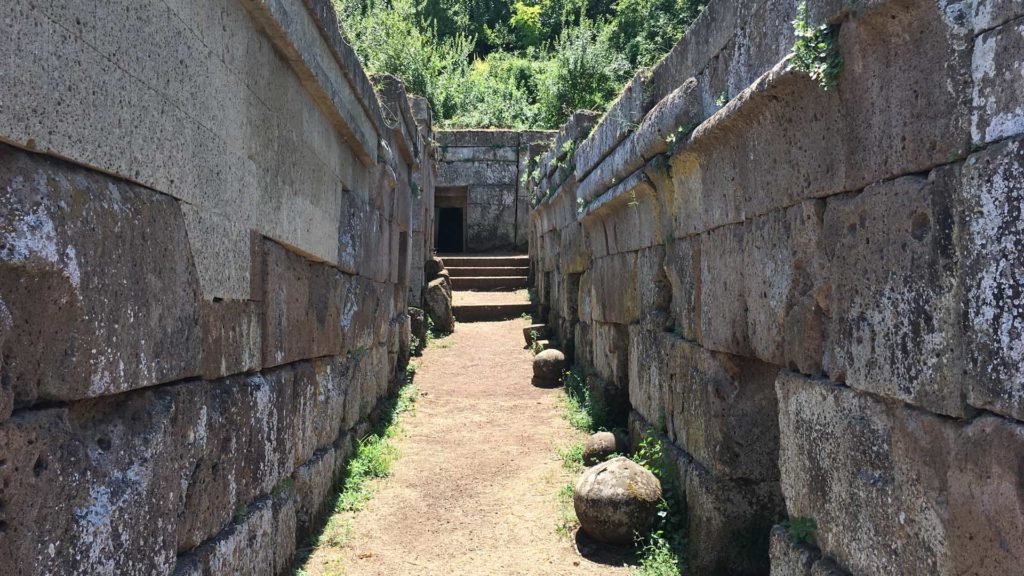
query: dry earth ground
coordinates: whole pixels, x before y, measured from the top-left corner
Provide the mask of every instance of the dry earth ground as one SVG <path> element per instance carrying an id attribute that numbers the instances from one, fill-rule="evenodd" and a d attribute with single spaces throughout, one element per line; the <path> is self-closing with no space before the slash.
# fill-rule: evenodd
<path id="1" fill-rule="evenodd" d="M 563 467 L 558 450 L 584 438 L 561 418 L 562 389 L 541 389 L 530 386 L 532 354 L 523 349 L 522 329 L 529 322 L 519 319 L 502 322 L 459 324 L 454 334 L 427 349 L 414 380 L 421 393 L 414 414 L 402 415 L 403 434 L 396 440 L 400 453 L 391 477 L 377 482 L 376 493 L 365 509 L 354 516 L 352 536 L 343 549 L 317 549 L 305 568 L 310 575 L 333 574 L 362 575 L 583 575 L 628 574 L 628 567 L 594 563 L 578 554 L 574 537 L 556 533 L 561 517 L 556 494 L 572 477 Z"/>

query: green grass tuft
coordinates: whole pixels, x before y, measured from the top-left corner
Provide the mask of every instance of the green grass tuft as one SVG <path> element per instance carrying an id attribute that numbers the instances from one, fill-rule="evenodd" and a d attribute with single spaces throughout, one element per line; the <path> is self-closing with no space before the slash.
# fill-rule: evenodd
<path id="1" fill-rule="evenodd" d="M 565 469 L 573 473 L 579 473 L 583 468 L 583 454 L 584 446 L 583 442 L 576 442 L 568 447 L 559 451 L 562 462 Z"/>

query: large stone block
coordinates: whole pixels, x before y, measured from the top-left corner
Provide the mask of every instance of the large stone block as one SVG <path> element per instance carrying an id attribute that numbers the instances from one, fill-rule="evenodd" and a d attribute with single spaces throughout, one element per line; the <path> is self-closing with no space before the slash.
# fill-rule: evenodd
<path id="1" fill-rule="evenodd" d="M 582 225 L 574 222 L 561 229 L 559 233 L 560 237 L 558 254 L 559 260 L 559 269 L 567 274 L 582 273 L 590 266 L 592 256 L 588 250 Z"/>
<path id="2" fill-rule="evenodd" d="M 1020 463 L 1024 457 L 1024 424 L 988 415 L 968 424 L 899 405 L 886 403 L 851 389 L 786 373 L 777 382 L 780 407 L 780 464 L 783 489 L 790 517 L 814 518 L 817 525 L 817 539 L 822 551 L 856 574 L 1013 574 L 1024 556 L 1024 500 L 1018 488 L 1024 475 Z"/>
<path id="3" fill-rule="evenodd" d="M 518 151 L 515 146 L 491 145 L 487 146 L 442 146 L 437 160 L 441 162 L 473 162 L 486 161 L 519 162 L 519 156 Z"/>
<path id="4" fill-rule="evenodd" d="M 637 300 L 642 322 L 649 328 L 659 330 L 672 329 L 671 320 L 669 312 L 672 298 L 672 289 L 667 277 L 664 264 L 666 253 L 665 247 L 657 245 L 642 250 L 637 253 Z"/>
<path id="5" fill-rule="evenodd" d="M 349 304 L 351 277 L 332 266 L 312 262 L 276 243 L 264 241 L 263 286 L 263 366 L 275 366 L 303 359 L 340 354 L 346 341 L 344 317 Z"/>
<path id="6" fill-rule="evenodd" d="M 594 350 L 593 331 L 590 323 L 582 320 L 575 326 L 575 335 L 574 339 L 575 349 L 574 363 L 582 367 L 593 367 L 594 363 Z"/>
<path id="7" fill-rule="evenodd" d="M 636 321 L 639 317 L 637 253 L 621 253 L 594 260 L 592 266 L 592 297 L 590 304 L 594 321 L 627 325 Z"/>
<path id="8" fill-rule="evenodd" d="M 296 529 L 299 540 L 303 541 L 312 534 L 328 512 L 331 495 L 335 487 L 335 476 L 337 451 L 332 447 L 316 452 L 310 460 L 295 470 L 294 477 L 294 490 L 296 498 Z"/>
<path id="9" fill-rule="evenodd" d="M 302 412 L 298 406 L 303 395 L 295 395 L 296 368 L 290 366 L 274 370 L 266 377 L 260 374 L 226 379 L 213 386 L 192 389 L 187 392 L 197 397 L 202 407 L 194 418 L 202 427 L 198 437 L 201 441 L 197 462 L 190 465 L 177 528 L 178 550 L 188 550 L 214 536 L 231 518 L 235 507 L 247 504 L 260 495 L 271 492 L 277 483 L 294 469 L 297 452 L 309 450 L 299 446 L 310 442 L 303 440 L 298 429 L 305 424 L 296 417 Z M 310 369 L 307 365 L 298 371 L 307 376 Z"/>
<path id="10" fill-rule="evenodd" d="M 671 288 L 671 300 L 670 307 L 673 323 L 672 330 L 681 336 L 691 340 L 700 340 L 700 304 L 701 288 L 700 241 L 696 238 L 674 240 L 667 248 L 664 264 L 665 272 Z"/>
<path id="11" fill-rule="evenodd" d="M 513 130 L 501 130 L 469 129 L 467 130 L 437 130 L 435 133 L 438 143 L 442 149 L 446 147 L 485 147 L 489 148 L 506 147 L 518 147 L 522 132 Z"/>
<path id="12" fill-rule="evenodd" d="M 769 538 L 771 529 L 784 513 L 784 505 L 778 482 L 739 483 L 718 477 L 692 462 L 687 462 L 683 457 L 677 466 L 685 471 L 684 487 L 686 500 L 689 541 L 687 558 L 689 569 L 698 574 L 757 575 L 767 573 L 769 565 Z"/>
<path id="13" fill-rule="evenodd" d="M 970 123 L 971 49 L 970 2 L 933 2 L 929 0 L 914 0 L 909 2 L 888 2 L 844 23 L 840 29 L 839 45 L 844 61 L 838 88 L 843 110 L 844 163 L 848 190 L 902 174 L 922 171 L 964 155 L 970 147 Z M 823 142 L 820 151 L 829 145 Z"/>
<path id="14" fill-rule="evenodd" d="M 935 574 L 946 573 L 949 556 L 940 520 L 947 514 L 936 497 L 942 494 L 928 484 L 945 484 L 944 473 L 952 437 L 950 429 L 943 430 L 938 418 L 926 416 L 917 417 L 918 425 L 932 433 L 930 449 L 924 446 L 905 463 L 900 463 L 900 438 L 886 405 L 864 394 L 823 381 L 812 380 L 786 373 L 778 379 L 781 442 L 780 461 L 782 484 L 790 517 L 814 518 L 817 538 L 822 550 L 857 573 L 898 574 L 908 571 Z M 922 476 L 914 473 L 914 467 L 929 468 L 933 471 Z"/>
<path id="15" fill-rule="evenodd" d="M 974 42 L 972 71 L 974 83 L 973 100 L 974 107 L 971 126 L 973 140 L 977 145 L 1024 133 L 1024 63 L 1018 56 L 1024 49 L 1024 23 L 1018 19 L 979 35 Z"/>
<path id="16" fill-rule="evenodd" d="M 12 388 L 15 406 L 27 406 L 39 400 L 64 401 L 117 393 L 197 375 L 201 373 L 200 286 L 189 251 L 189 240 L 178 203 L 169 197 L 120 180 L 7 147 L 0 149 L 0 272 L 0 296 L 11 321 L 3 352 L 3 379 Z"/>
<path id="17" fill-rule="evenodd" d="M 949 462 L 949 516 L 947 537 L 952 544 L 953 573 L 974 576 L 1012 573 L 1024 565 L 1024 494 L 1021 490 L 1024 480 L 1024 424 L 994 416 L 988 415 L 976 419 L 964 428 L 957 438 L 956 449 Z"/>
<path id="18" fill-rule="evenodd" d="M 244 516 L 239 514 L 239 521 L 231 524 L 213 540 L 179 558 L 172 576 L 214 576 L 224 574 L 244 574 L 258 576 L 273 576 L 287 572 L 291 566 L 296 544 L 296 496 L 290 488 L 278 496 L 264 498 L 245 508 Z"/>
<path id="19" fill-rule="evenodd" d="M 952 206 L 958 175 L 956 168 L 941 168 L 930 173 L 928 177 L 910 176 L 869 187 L 860 194 L 829 198 L 825 216 L 826 243 L 832 279 L 831 314 L 826 369 L 830 377 L 853 387 L 917 405 L 932 411 L 955 416 L 963 415 L 965 406 L 962 385 L 961 322 L 953 246 L 954 224 Z"/>
<path id="20" fill-rule="evenodd" d="M 586 221 L 582 223 L 586 240 L 586 244 L 592 259 L 597 259 L 606 256 L 610 253 L 605 225 L 602 219 L 594 218 Z"/>
<path id="21" fill-rule="evenodd" d="M 822 238 L 824 202 L 810 199 L 784 211 L 777 211 L 753 219 L 745 224 L 744 257 L 743 261 L 748 334 L 753 355 L 772 364 L 795 366 L 805 373 L 820 373 L 828 309 L 829 275 Z"/>
<path id="22" fill-rule="evenodd" d="M 700 236 L 700 281 L 699 285 L 700 343 L 706 348 L 746 356 L 751 354 L 747 323 L 745 269 L 743 264 L 744 252 L 744 225 L 733 225 L 716 229 Z"/>
<path id="23" fill-rule="evenodd" d="M 518 176 L 517 162 L 485 161 L 475 161 L 473 162 L 438 162 L 437 167 L 437 185 L 445 187 L 456 186 L 491 185 L 516 185 Z"/>
<path id="24" fill-rule="evenodd" d="M 260 303 L 251 301 L 215 301 L 203 303 L 202 312 L 203 356 L 203 379 L 211 380 L 234 374 L 259 370 L 262 360 L 262 323 Z"/>
<path id="25" fill-rule="evenodd" d="M 370 250 L 373 244 L 364 249 L 364 242 L 367 238 L 367 228 L 370 222 L 368 205 L 350 191 L 345 191 L 341 197 L 341 205 L 338 228 L 338 253 L 337 262 L 340 269 L 350 274 L 360 273 L 364 250 Z"/>
<path id="26" fill-rule="evenodd" d="M 667 424 L 667 415 L 665 409 L 667 382 L 662 373 L 662 364 L 661 335 L 657 332 L 645 329 L 637 324 L 629 326 L 628 385 L 631 408 L 651 424 Z"/>
<path id="27" fill-rule="evenodd" d="M 969 338 L 966 342 L 969 378 L 965 380 L 968 403 L 1024 421 L 1024 318 L 1024 304 L 1018 296 L 1024 283 L 1024 228 L 1021 224 L 1021 207 L 1024 202 L 1024 140 L 1012 139 L 995 145 L 969 158 L 964 167 L 963 202 L 965 223 L 959 251 L 962 255 L 962 285 Z"/>
<path id="28" fill-rule="evenodd" d="M 684 449 L 705 467 L 721 477 L 762 481 L 778 479 L 778 416 L 774 385 L 779 368 L 756 360 L 709 351 L 663 331 L 659 336 L 658 346 L 660 351 L 657 374 L 662 390 L 668 435 L 674 443 Z"/>
<path id="29" fill-rule="evenodd" d="M 628 377 L 629 331 L 627 326 L 619 324 L 612 324 L 595 321 L 590 326 L 591 330 L 592 356 L 589 360 L 598 376 L 604 380 L 620 386 L 626 386 Z"/>
<path id="30" fill-rule="evenodd" d="M 0 549 L 0 572 L 7 574 L 135 573 L 143 574 L 168 573 L 173 567 L 178 546 L 176 532 L 183 515 L 194 468 L 201 459 L 209 443 L 207 413 L 199 382 L 125 394 L 111 400 L 76 403 L 67 408 L 22 411 L 0 426 L 0 493 L 3 540 Z"/>
<path id="31" fill-rule="evenodd" d="M 467 226 L 466 248 L 471 251 L 485 251 L 510 250 L 514 248 L 516 235 L 515 220 L 515 213 L 516 209 L 513 203 L 504 204 L 498 203 L 486 203 L 482 204 L 470 204 L 466 210 Z"/>

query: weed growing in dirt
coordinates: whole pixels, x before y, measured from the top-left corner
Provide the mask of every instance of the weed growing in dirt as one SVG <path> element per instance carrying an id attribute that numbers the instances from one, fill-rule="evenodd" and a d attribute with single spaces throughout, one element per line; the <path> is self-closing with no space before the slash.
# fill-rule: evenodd
<path id="1" fill-rule="evenodd" d="M 634 576 L 677 576 L 681 574 L 683 564 L 679 556 L 663 536 L 651 535 L 640 551 L 640 563 L 634 572 Z"/>
<path id="2" fill-rule="evenodd" d="M 590 433 L 609 428 L 609 417 L 607 407 L 601 398 L 591 393 L 584 377 L 579 370 L 575 369 L 567 371 L 563 379 L 566 398 L 564 403 L 566 420 L 576 429 Z"/>
<path id="3" fill-rule="evenodd" d="M 564 449 L 558 451 L 562 461 L 563 467 L 571 473 L 579 473 L 583 468 L 583 454 L 584 446 L 583 442 L 577 442 Z"/>
<path id="4" fill-rule="evenodd" d="M 571 536 L 579 526 L 579 522 L 576 516 L 573 501 L 574 488 L 573 483 L 569 482 L 558 491 L 559 519 L 556 531 L 560 536 L 567 537 Z"/>
<path id="5" fill-rule="evenodd" d="M 348 541 L 352 532 L 352 514 L 362 509 L 373 494 L 373 489 L 369 481 L 375 478 L 383 478 L 390 475 L 393 463 L 398 456 L 398 451 L 392 440 L 402 431 L 398 419 L 401 414 L 414 411 L 419 392 L 411 383 L 411 377 L 415 372 L 415 364 L 410 364 L 407 373 L 409 380 L 399 391 L 397 396 L 387 401 L 382 410 L 383 416 L 371 434 L 360 441 L 340 483 L 340 490 L 334 503 L 333 513 L 320 533 L 309 547 L 299 551 L 299 561 L 303 563 L 315 547 L 341 548 Z M 298 567 L 296 574 L 303 570 Z"/>
<path id="6" fill-rule="evenodd" d="M 636 448 L 632 457 L 634 461 L 653 473 L 662 485 L 663 497 L 658 507 L 658 517 L 654 528 L 649 536 L 643 541 L 637 542 L 640 553 L 640 564 L 636 573 L 640 576 L 671 576 L 683 573 L 686 546 L 684 509 L 679 494 L 679 488 L 675 472 L 663 451 L 662 441 L 656 436 L 653 430 L 648 429 Z"/>
<path id="7" fill-rule="evenodd" d="M 434 348 L 445 349 L 451 347 L 451 342 L 447 341 L 450 334 L 443 334 L 435 331 L 433 322 L 428 316 L 427 321 L 427 331 L 425 348 Z"/>
<path id="8" fill-rule="evenodd" d="M 544 346 L 540 342 L 539 338 L 539 334 L 535 331 L 531 331 L 531 352 L 534 357 L 545 350 Z"/>

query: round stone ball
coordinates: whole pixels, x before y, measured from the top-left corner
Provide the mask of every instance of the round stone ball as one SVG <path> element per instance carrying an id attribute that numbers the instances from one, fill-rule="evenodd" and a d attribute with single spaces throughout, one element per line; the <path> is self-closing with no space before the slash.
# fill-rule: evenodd
<path id="1" fill-rule="evenodd" d="M 659 481 L 652 473 L 625 457 L 617 457 L 608 461 L 586 469 L 575 485 L 573 503 L 582 530 L 594 540 L 615 545 L 633 544 L 636 538 L 646 536 L 653 527 L 662 491 Z"/>
<path id="2" fill-rule="evenodd" d="M 626 453 L 625 439 L 620 435 L 604 431 L 592 434 L 586 440 L 584 444 L 582 459 L 585 466 L 593 466 L 606 460 L 614 454 L 622 454 Z"/>
<path id="3" fill-rule="evenodd" d="M 541 381 L 553 384 L 560 382 L 564 372 L 567 368 L 566 358 L 562 352 L 555 349 L 549 349 L 541 352 L 536 355 L 533 361 L 533 374 L 535 379 Z"/>

